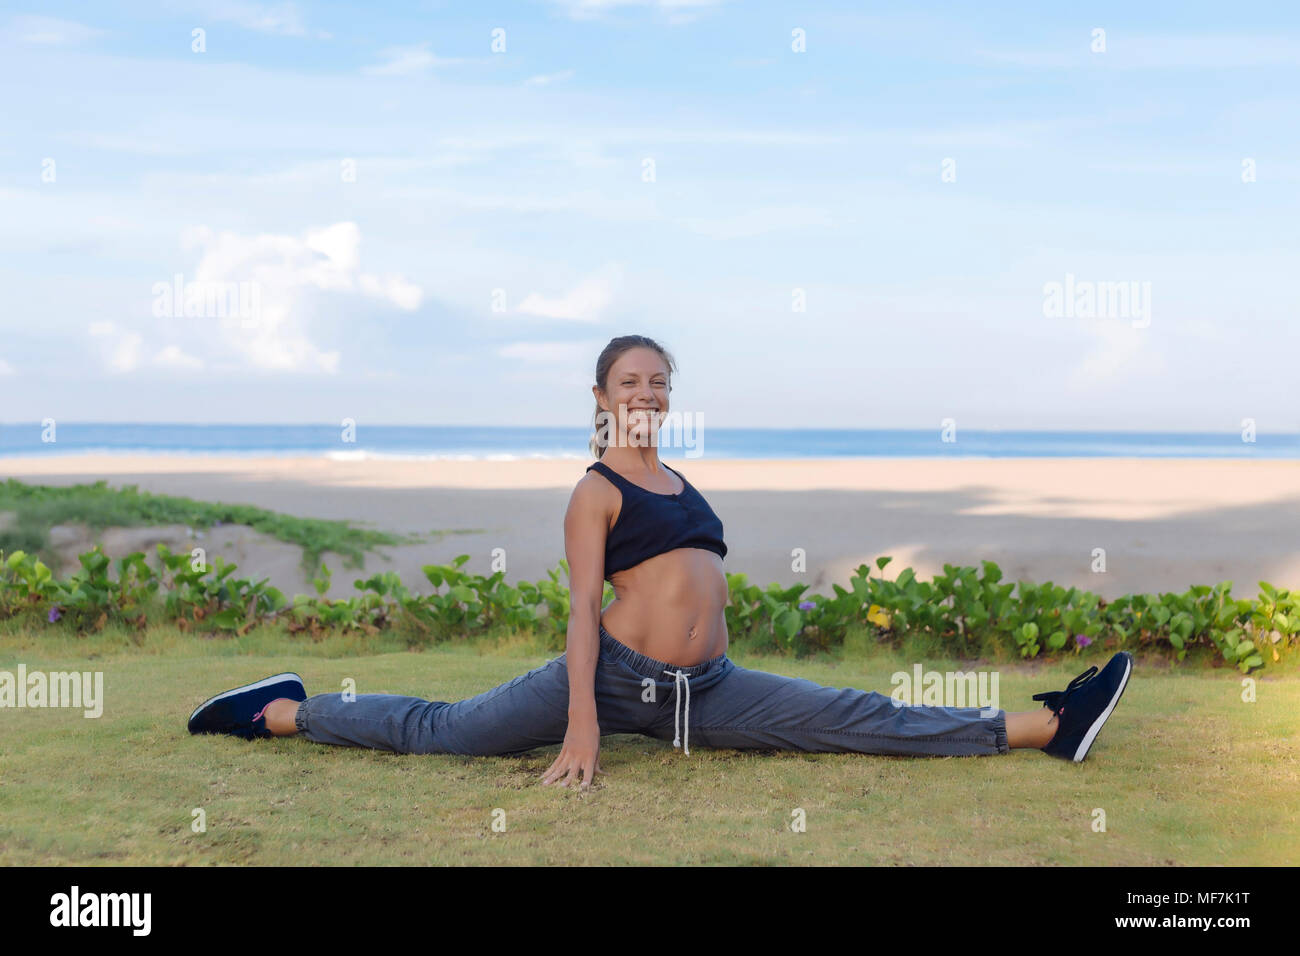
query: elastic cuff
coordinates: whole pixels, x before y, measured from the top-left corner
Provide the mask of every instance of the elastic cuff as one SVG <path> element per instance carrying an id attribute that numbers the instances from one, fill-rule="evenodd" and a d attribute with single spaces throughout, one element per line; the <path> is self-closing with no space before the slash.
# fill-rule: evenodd
<path id="1" fill-rule="evenodd" d="M 998 714 L 993 718 L 993 727 L 995 735 L 995 745 L 999 754 L 1009 753 L 1010 750 L 1006 727 L 1006 714 L 1005 710 L 1000 710 Z"/>
<path id="2" fill-rule="evenodd" d="M 305 733 L 307 730 L 306 700 L 300 702 L 295 712 L 295 725 L 299 733 Z"/>

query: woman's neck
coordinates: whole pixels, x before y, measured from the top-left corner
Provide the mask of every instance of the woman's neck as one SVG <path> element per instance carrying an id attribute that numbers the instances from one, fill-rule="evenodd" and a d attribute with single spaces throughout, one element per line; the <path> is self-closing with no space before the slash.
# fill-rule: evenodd
<path id="1" fill-rule="evenodd" d="M 620 473 L 657 475 L 665 471 L 654 447 L 643 448 L 627 447 L 618 449 L 608 449 L 600 460 Z"/>

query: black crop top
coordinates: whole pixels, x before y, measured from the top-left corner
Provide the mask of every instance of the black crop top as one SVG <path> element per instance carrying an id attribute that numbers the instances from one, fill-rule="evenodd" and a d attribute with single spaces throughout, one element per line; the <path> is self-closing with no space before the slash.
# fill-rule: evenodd
<path id="1" fill-rule="evenodd" d="M 627 480 L 601 461 L 588 466 L 587 472 L 594 468 L 619 488 L 622 494 L 622 503 L 618 517 L 606 540 L 604 577 L 608 579 L 615 573 L 632 567 L 654 556 L 679 548 L 698 548 L 710 550 L 725 558 L 727 551 L 723 538 L 723 524 L 698 491 L 678 471 L 667 467 L 683 481 L 683 491 L 676 494 L 661 494 L 649 491 Z"/>

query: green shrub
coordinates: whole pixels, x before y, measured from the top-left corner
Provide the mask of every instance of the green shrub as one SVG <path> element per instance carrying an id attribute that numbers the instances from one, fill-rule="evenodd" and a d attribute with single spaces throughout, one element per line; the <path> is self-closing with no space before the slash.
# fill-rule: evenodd
<path id="1" fill-rule="evenodd" d="M 1013 650 L 1022 658 L 1080 653 L 1086 648 L 1163 650 L 1179 661 L 1198 648 L 1245 672 L 1274 663 L 1300 643 L 1300 594 L 1260 581 L 1257 599 L 1234 599 L 1231 581 L 1177 593 L 1127 595 L 1109 603 L 1094 593 L 1048 583 L 1004 583 L 997 564 L 985 560 L 979 568 L 944 565 L 943 573 L 923 582 L 910 567 L 888 581 L 882 573 L 892 559 L 882 556 L 871 568 L 859 565 L 846 588 L 833 584 L 833 595 L 807 594 L 808 585 L 751 585 L 744 574 L 726 574 L 729 597 L 724 613 L 730 637 L 752 649 L 807 655 L 842 645 L 850 632 L 900 646 L 926 647 L 960 656 L 996 656 Z M 242 634 L 264 622 L 283 621 L 290 631 L 317 639 L 338 629 L 374 634 L 395 627 L 410 633 L 412 641 L 471 640 L 491 633 L 533 631 L 553 650 L 565 647 L 570 607 L 567 563 L 562 561 L 540 581 L 506 584 L 503 571 L 484 576 L 463 571 L 469 555 L 458 555 L 451 564 L 423 566 L 431 593 L 412 593 L 393 571 L 354 580 L 355 596 L 329 600 L 330 568 L 321 564 L 312 595 L 296 594 L 291 601 L 267 582 L 234 577 L 236 566 L 217 557 L 207 566 L 199 555 L 177 554 L 158 544 L 159 572 L 153 572 L 140 551 L 111 562 L 98 546 L 78 557 L 82 567 L 65 581 L 56 580 L 47 566 L 23 550 L 0 554 L 0 617 L 44 617 L 49 625 L 96 631 L 110 620 L 143 628 L 161 598 L 161 613 L 185 630 Z M 611 586 L 604 584 L 604 601 L 614 597 Z"/>

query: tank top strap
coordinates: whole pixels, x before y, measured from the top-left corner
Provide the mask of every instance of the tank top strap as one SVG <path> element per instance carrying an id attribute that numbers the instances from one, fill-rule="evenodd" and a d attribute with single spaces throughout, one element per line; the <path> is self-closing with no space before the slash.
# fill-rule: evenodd
<path id="1" fill-rule="evenodd" d="M 683 494 L 691 489 L 691 485 L 680 472 L 663 462 L 664 466 L 683 481 Z"/>
<path id="2" fill-rule="evenodd" d="M 630 489 L 635 492 L 662 497 L 659 493 L 649 491 L 623 477 L 603 462 L 598 461 L 587 467 L 587 471 L 594 469 L 612 481 L 621 489 Z M 664 462 L 663 465 L 678 476 L 683 481 L 683 491 L 677 494 L 685 494 L 691 487 L 688 481 L 678 472 Z"/>
<path id="3" fill-rule="evenodd" d="M 597 461 L 591 465 L 585 470 L 589 471 L 595 469 L 621 489 L 625 489 L 630 486 L 635 490 L 641 490 L 601 461 Z"/>

